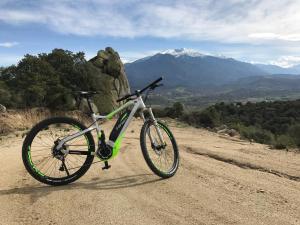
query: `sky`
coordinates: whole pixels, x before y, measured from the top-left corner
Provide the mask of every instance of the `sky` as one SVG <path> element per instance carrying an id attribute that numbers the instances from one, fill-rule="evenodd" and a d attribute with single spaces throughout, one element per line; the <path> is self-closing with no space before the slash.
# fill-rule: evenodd
<path id="1" fill-rule="evenodd" d="M 87 59 L 95 56 L 98 50 L 109 46 L 118 51 L 123 62 L 128 62 L 169 49 L 180 48 L 187 48 L 196 50 L 204 54 L 219 55 L 230 57 L 247 62 L 271 64 L 287 67 L 300 64 L 300 0 L 294 0 L 141 0 L 4 0 L 0 0 L 0 66 L 6 66 L 17 63 L 25 54 L 36 54 L 50 51 L 55 48 L 62 48 L 76 52 L 81 51 L 86 53 Z"/>

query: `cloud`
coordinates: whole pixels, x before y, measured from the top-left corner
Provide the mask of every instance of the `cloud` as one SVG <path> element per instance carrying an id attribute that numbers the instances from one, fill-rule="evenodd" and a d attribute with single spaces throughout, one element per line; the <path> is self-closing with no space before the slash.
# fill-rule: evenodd
<path id="1" fill-rule="evenodd" d="M 286 68 L 291 67 L 297 65 L 299 65 L 300 63 L 300 56 L 282 56 L 280 57 L 276 60 L 270 61 L 270 65 L 271 64 L 279 66 Z"/>
<path id="2" fill-rule="evenodd" d="M 2 42 L 1 44 L 0 42 L 0 47 L 9 48 L 13 47 L 17 45 L 19 45 L 19 43 L 17 42 Z"/>
<path id="3" fill-rule="evenodd" d="M 253 34 L 249 34 L 250 39 L 251 38 L 254 38 L 264 40 L 275 40 L 292 41 L 300 41 L 300 33 L 298 34 L 289 34 L 287 35 L 283 34 L 265 33 L 255 33 Z"/>
<path id="4" fill-rule="evenodd" d="M 143 58 L 157 54 L 158 52 L 162 52 L 164 50 L 151 50 L 149 51 L 142 51 L 138 52 L 132 51 L 124 51 L 119 53 L 121 57 L 121 59 L 123 63 L 127 63 L 135 61 L 135 60 Z"/>
<path id="5" fill-rule="evenodd" d="M 42 24 L 59 33 L 89 36 L 104 36 L 134 38 L 147 36 L 165 38 L 175 38 L 187 40 L 211 40 L 232 43 L 240 42 L 247 43 L 267 43 L 271 41 L 300 42 L 300 32 L 300 2 L 296 0 L 283 0 L 279 1 L 267 0 L 227 0 L 219 1 L 213 0 L 201 1 L 167 0 L 163 1 L 155 0 L 150 1 L 142 0 L 79 0 L 75 1 L 65 0 L 57 1 L 43 0 L 37 1 L 29 0 L 24 4 L 20 4 L 18 0 L 1 2 L 0 21 L 17 25 L 27 23 L 33 23 Z"/>

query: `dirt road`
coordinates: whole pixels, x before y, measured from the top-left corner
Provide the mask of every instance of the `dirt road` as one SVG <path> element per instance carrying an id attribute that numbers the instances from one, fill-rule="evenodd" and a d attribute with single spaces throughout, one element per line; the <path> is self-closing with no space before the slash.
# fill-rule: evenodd
<path id="1" fill-rule="evenodd" d="M 124 139 L 122 148 L 119 156 L 111 162 L 112 168 L 106 172 L 101 170 L 102 164 L 95 164 L 81 179 L 70 185 L 59 187 L 50 187 L 37 182 L 26 173 L 21 160 L 21 153 L 22 137 L 14 135 L 1 140 L 0 175 L 0 224 L 6 225 L 17 224 L 73 224 L 173 224 L 276 224 L 280 225 L 293 224 L 300 225 L 300 155 L 292 152 L 270 150 L 266 146 L 233 139 L 203 130 L 179 125 L 172 121 L 170 125 L 180 147 L 181 160 L 179 169 L 175 177 L 167 180 L 161 180 L 149 170 L 143 158 L 139 144 L 140 121 L 136 121 L 130 127 Z M 111 127 L 111 123 L 106 123 L 105 128 Z"/>

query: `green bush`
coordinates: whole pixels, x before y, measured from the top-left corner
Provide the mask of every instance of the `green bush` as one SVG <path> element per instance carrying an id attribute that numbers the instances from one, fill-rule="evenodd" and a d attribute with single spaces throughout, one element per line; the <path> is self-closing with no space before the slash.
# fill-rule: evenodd
<path id="1" fill-rule="evenodd" d="M 241 124 L 238 124 L 234 126 L 231 126 L 238 130 L 242 138 L 248 139 L 249 140 L 253 140 L 259 143 L 266 144 L 273 144 L 275 139 L 273 134 L 270 131 L 264 130 L 258 127 L 252 126 L 245 126 Z"/>
<path id="2" fill-rule="evenodd" d="M 287 135 L 279 135 L 276 139 L 274 146 L 274 148 L 279 149 L 285 149 L 289 146 L 295 146 L 295 145 L 294 141 L 292 137 Z"/>
<path id="3" fill-rule="evenodd" d="M 296 146 L 300 147 L 300 124 L 296 124 L 296 125 L 291 126 L 288 131 L 289 136 L 293 139 L 293 143 L 294 142 Z"/>
<path id="4" fill-rule="evenodd" d="M 166 116 L 172 118 L 178 118 L 182 116 L 184 112 L 184 106 L 179 102 L 175 102 L 172 107 L 166 107 L 165 110 Z"/>

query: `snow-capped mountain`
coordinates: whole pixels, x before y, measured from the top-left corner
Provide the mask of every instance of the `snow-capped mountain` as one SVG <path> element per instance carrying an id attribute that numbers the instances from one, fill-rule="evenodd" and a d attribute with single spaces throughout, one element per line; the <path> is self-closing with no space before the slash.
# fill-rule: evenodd
<path id="1" fill-rule="evenodd" d="M 172 55 L 176 57 L 184 56 L 197 57 L 204 57 L 208 55 L 205 55 L 193 49 L 181 48 L 179 49 L 171 49 L 160 52 L 160 54 L 167 54 Z"/>
<path id="2" fill-rule="evenodd" d="M 174 87 L 179 86 L 194 87 L 198 87 L 210 85 L 221 85 L 230 83 L 244 77 L 257 76 L 263 76 L 269 74 L 254 65 L 229 58 L 204 54 L 194 50 L 182 48 L 183 49 L 176 49 L 163 51 L 151 56 L 149 56 L 133 62 L 125 64 L 126 73 L 130 82 L 132 87 L 139 87 L 146 83 L 162 75 L 165 77 L 165 82 L 166 86 Z"/>

